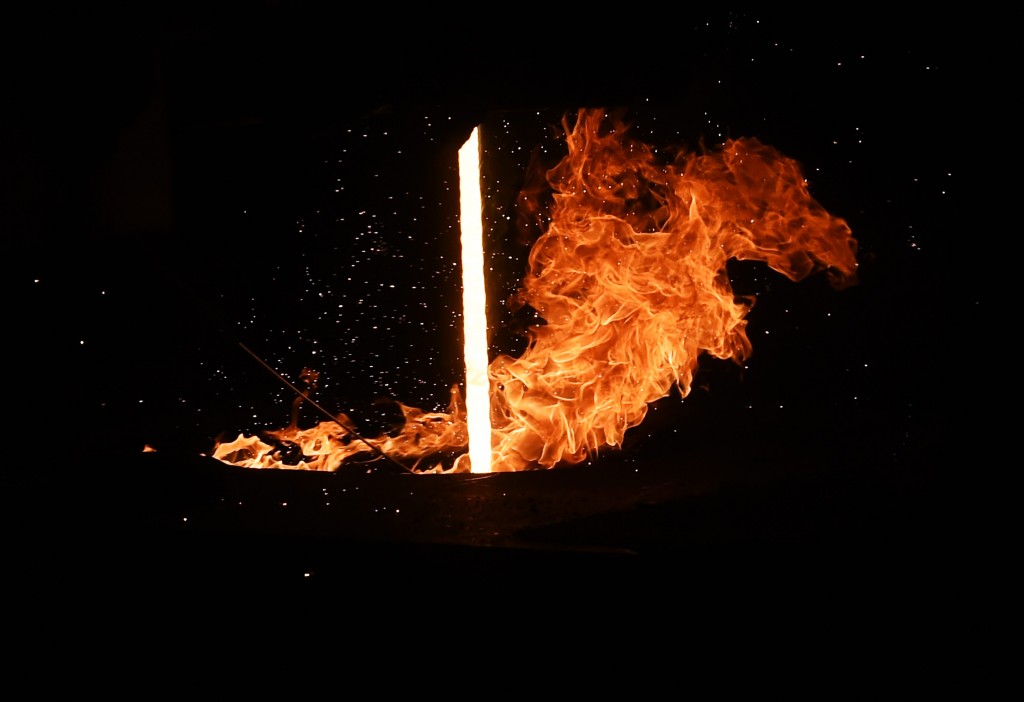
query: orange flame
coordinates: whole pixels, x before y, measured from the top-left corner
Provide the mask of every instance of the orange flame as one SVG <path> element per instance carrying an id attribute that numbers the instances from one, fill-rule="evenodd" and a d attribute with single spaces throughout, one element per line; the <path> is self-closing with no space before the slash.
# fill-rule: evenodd
<path id="1" fill-rule="evenodd" d="M 674 391 L 688 396 L 701 353 L 742 363 L 752 352 L 744 320 L 754 301 L 734 296 L 726 270 L 728 260 L 758 260 L 795 282 L 823 270 L 836 290 L 856 283 L 856 243 L 845 220 L 830 215 L 810 194 L 799 164 L 753 138 L 728 140 L 720 148 L 700 155 L 679 152 L 670 163 L 659 159 L 650 147 L 629 137 L 627 123 L 603 110 L 579 110 L 574 125 L 562 118 L 568 154 L 546 176 L 553 196 L 548 227 L 531 248 L 527 273 L 515 301 L 535 309 L 546 323 L 529 328 L 529 346 L 518 359 L 502 354 L 489 363 L 492 471 L 521 471 L 582 462 L 603 447 L 621 447 L 626 431 L 644 421 L 649 404 Z M 400 404 L 406 423 L 396 435 L 367 440 L 390 458 L 414 460 L 413 472 L 462 472 L 466 461 L 422 467 L 420 463 L 439 453 L 464 451 L 468 444 L 464 403 L 457 385 L 453 385 L 448 413 L 427 413 Z M 367 448 L 329 421 L 309 430 L 287 429 L 269 435 L 300 446 L 304 461 L 285 465 L 276 448 L 252 437 L 217 446 L 213 457 L 247 467 L 334 470 Z"/>

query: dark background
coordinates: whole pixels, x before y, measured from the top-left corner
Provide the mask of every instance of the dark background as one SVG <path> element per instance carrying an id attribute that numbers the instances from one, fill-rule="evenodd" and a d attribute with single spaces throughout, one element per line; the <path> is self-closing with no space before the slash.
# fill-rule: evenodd
<path id="1" fill-rule="evenodd" d="M 58 17 L 29 12 L 6 26 L 0 222 L 7 260 L 11 451 L 7 471 L 26 508 L 12 517 L 36 523 L 42 483 L 70 481 L 73 504 L 96 480 L 105 487 L 112 528 L 133 529 L 139 514 L 181 511 L 216 471 L 215 492 L 238 478 L 200 460 L 217 439 L 286 425 L 294 396 L 238 346 L 243 342 L 293 383 L 304 366 L 321 372 L 318 400 L 333 411 L 347 411 L 367 435 L 389 424 L 396 400 L 425 409 L 446 409 L 449 385 L 460 380 L 457 150 L 476 123 L 506 124 L 510 142 L 522 146 L 579 107 L 625 107 L 643 138 L 656 146 L 716 144 L 729 137 L 755 137 L 803 163 L 812 194 L 833 214 L 847 219 L 859 244 L 860 283 L 844 292 L 830 289 L 822 275 L 796 284 L 755 266 L 731 268 L 738 291 L 759 296 L 748 322 L 755 353 L 744 368 L 708 361 L 690 397 L 661 400 L 621 450 L 596 457 L 557 490 L 571 507 L 574 494 L 618 486 L 622 473 L 647 469 L 659 477 L 637 501 L 659 509 L 657 540 L 642 520 L 578 531 L 558 542 L 661 552 L 678 543 L 899 542 L 906 550 L 950 553 L 967 527 L 944 496 L 976 494 L 958 457 L 968 446 L 983 456 L 981 384 L 972 355 L 987 288 L 966 194 L 973 123 L 964 103 L 977 91 L 957 37 L 959 19 L 937 16 L 901 21 L 867 15 L 713 11 L 661 16 L 652 9 L 609 16 L 548 13 L 474 21 L 466 14 L 382 10 L 345 14 L 303 3 L 153 4 L 147 10 L 60 9 Z M 495 293 L 509 294 L 521 275 L 528 246 L 492 232 Z M 494 351 L 514 351 L 516 320 L 496 308 Z M 146 445 L 171 458 L 154 471 L 141 459 Z M 163 495 L 151 508 L 126 508 L 141 491 Z M 75 506 L 39 521 L 59 533 Z M 747 485 L 743 498 L 722 503 L 722 485 Z M 502 531 L 501 508 L 493 508 L 487 528 Z M 480 545 L 466 530 L 450 540 Z M 416 540 L 397 529 L 386 542 Z M 686 483 L 695 502 L 677 503 Z"/>

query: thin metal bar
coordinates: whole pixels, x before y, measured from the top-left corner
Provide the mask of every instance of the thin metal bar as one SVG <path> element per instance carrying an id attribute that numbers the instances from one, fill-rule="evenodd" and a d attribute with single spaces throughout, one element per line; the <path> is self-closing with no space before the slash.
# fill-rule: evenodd
<path id="1" fill-rule="evenodd" d="M 408 473 L 413 471 L 385 453 L 378 447 L 369 442 L 354 429 L 345 425 L 340 419 L 317 403 L 304 392 L 284 377 L 242 342 L 238 342 L 238 345 L 268 371 L 300 397 L 341 427 L 359 441 L 368 447 L 376 454 L 400 467 Z"/>

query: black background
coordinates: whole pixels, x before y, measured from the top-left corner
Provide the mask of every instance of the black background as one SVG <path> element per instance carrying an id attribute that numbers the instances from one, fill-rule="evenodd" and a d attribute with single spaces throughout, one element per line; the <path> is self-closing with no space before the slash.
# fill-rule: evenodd
<path id="1" fill-rule="evenodd" d="M 574 7 L 527 17 L 414 10 L 337 13 L 304 3 L 153 4 L 147 10 L 62 9 L 58 19 L 31 12 L 6 26 L 2 209 L 8 304 L 10 475 L 54 477 L 99 475 L 140 455 L 144 446 L 186 458 L 211 451 L 216 437 L 286 425 L 293 396 L 238 346 L 242 342 L 293 382 L 307 365 L 322 373 L 321 402 L 351 414 L 368 434 L 388 423 L 395 399 L 425 409 L 445 409 L 449 385 L 460 380 L 456 151 L 475 124 L 505 117 L 534 131 L 581 107 L 625 107 L 644 138 L 657 146 L 715 144 L 729 137 L 753 136 L 802 163 L 813 195 L 833 214 L 847 220 L 859 244 L 860 282 L 836 292 L 819 276 L 797 283 L 752 267 L 732 268 L 737 289 L 759 296 L 748 321 L 755 354 L 743 369 L 724 363 L 704 363 L 691 396 L 662 400 L 620 451 L 596 458 L 627 470 L 722 455 L 733 471 L 764 477 L 778 461 L 810 466 L 817 475 L 842 474 L 852 501 L 896 480 L 901 488 L 869 508 L 907 509 L 915 545 L 946 549 L 967 526 L 939 505 L 936 489 L 956 486 L 971 494 L 970 462 L 952 461 L 968 446 L 983 456 L 981 384 L 971 356 L 985 302 L 982 233 L 971 230 L 966 190 L 972 121 L 964 101 L 976 92 L 952 16 L 901 21 L 850 12 L 816 15 L 774 11 L 587 14 Z M 524 244 L 491 241 L 512 258 L 496 285 L 506 294 L 522 272 Z M 499 330 L 494 344 L 515 344 Z"/>

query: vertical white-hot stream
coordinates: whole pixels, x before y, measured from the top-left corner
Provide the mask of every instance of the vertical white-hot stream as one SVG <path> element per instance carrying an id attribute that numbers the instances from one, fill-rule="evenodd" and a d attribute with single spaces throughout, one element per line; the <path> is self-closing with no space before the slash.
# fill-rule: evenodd
<path id="1" fill-rule="evenodd" d="M 464 354 L 466 373 L 466 398 L 470 468 L 473 473 L 491 473 L 491 435 L 486 312 L 486 293 L 484 280 L 483 227 L 479 159 L 479 128 L 474 128 L 469 138 L 459 151 L 461 253 L 462 259 L 463 293 Z"/>

